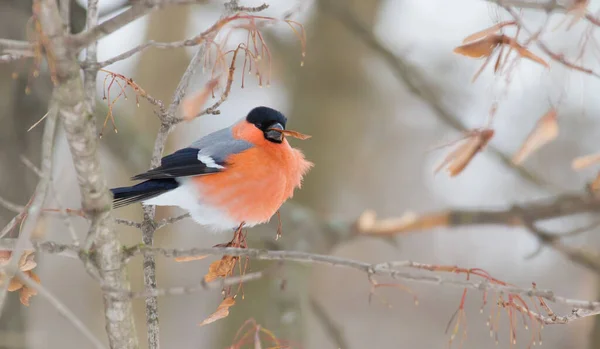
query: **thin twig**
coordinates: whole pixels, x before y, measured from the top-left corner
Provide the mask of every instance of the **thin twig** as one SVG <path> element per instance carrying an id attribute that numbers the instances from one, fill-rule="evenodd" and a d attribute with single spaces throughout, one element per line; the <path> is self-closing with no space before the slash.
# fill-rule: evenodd
<path id="1" fill-rule="evenodd" d="M 106 347 L 80 319 L 69 309 L 60 300 L 44 287 L 33 280 L 26 274 L 18 270 L 16 275 L 22 282 L 26 286 L 36 291 L 41 296 L 46 299 L 49 303 L 83 335 L 98 349 L 105 349 Z"/>
<path id="2" fill-rule="evenodd" d="M 30 243 L 30 237 L 38 222 L 38 219 L 42 211 L 42 207 L 46 198 L 50 184 L 50 178 L 52 171 L 54 143 L 57 125 L 58 106 L 54 95 L 50 103 L 51 103 L 48 117 L 46 118 L 42 140 L 42 167 L 42 175 L 33 195 L 32 203 L 22 212 L 28 217 L 22 216 L 26 220 L 17 240 L 16 245 L 5 271 L 4 280 L 11 280 L 18 271 L 19 265 L 19 261 L 23 252 Z M 1 314 L 6 298 L 9 282 L 3 282 L 0 286 L 0 312 Z"/>
<path id="3" fill-rule="evenodd" d="M 79 246 L 80 242 L 77 234 L 73 225 L 71 221 L 71 214 L 69 214 L 62 203 L 62 198 L 61 200 L 60 195 L 54 186 L 52 182 L 52 178 L 50 178 L 50 190 L 53 199 L 56 203 L 58 208 L 58 212 L 62 220 L 70 234 L 73 241 L 74 245 Z M 39 177 L 41 178 L 43 175 L 42 171 L 29 160 L 25 156 L 21 155 L 21 161 Z"/>
<path id="4" fill-rule="evenodd" d="M 98 40 L 107 35 L 112 33 L 139 18 L 153 11 L 169 5 L 203 4 L 208 0 L 164 0 L 160 1 L 152 0 L 138 0 L 130 8 L 111 18 L 81 33 L 74 35 L 71 40 L 70 44 L 80 50 L 86 47 L 91 43 Z"/>
<path id="5" fill-rule="evenodd" d="M 1 206 L 8 210 L 18 214 L 19 213 L 23 212 L 25 209 L 25 207 L 11 202 L 7 200 L 0 196 L 0 206 Z"/>
<path id="6" fill-rule="evenodd" d="M 156 230 L 163 228 L 168 225 L 173 224 L 180 221 L 191 217 L 189 211 L 188 213 L 182 214 L 178 216 L 163 219 L 160 221 L 158 221 L 156 226 Z"/>

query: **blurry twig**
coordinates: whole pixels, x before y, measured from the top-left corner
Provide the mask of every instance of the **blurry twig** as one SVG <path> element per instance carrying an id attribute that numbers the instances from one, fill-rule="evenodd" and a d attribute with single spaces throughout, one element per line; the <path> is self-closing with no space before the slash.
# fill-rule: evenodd
<path id="1" fill-rule="evenodd" d="M 600 73 L 594 71 L 566 60 L 563 54 L 558 54 L 554 52 L 543 42 L 537 39 L 537 35 L 527 28 L 521 18 L 519 14 L 515 10 L 510 7 L 505 5 L 503 6 L 501 5 L 514 19 L 517 23 L 517 25 L 530 35 L 535 38 L 535 42 L 540 49 L 546 54 L 554 61 L 559 63 L 570 69 L 572 69 L 595 77 L 600 79 Z"/>
<path id="2" fill-rule="evenodd" d="M 528 231 L 539 239 L 540 243 L 551 247 L 564 255 L 574 262 L 600 274 L 600 256 L 588 252 L 580 248 L 575 248 L 564 244 L 561 240 L 563 235 L 549 233 L 539 228 L 536 224 L 541 221 L 583 213 L 595 213 L 600 212 L 600 198 L 591 196 L 563 196 L 543 202 L 527 203 L 513 206 L 504 210 L 468 210 L 454 209 L 418 215 L 413 213 L 409 213 L 399 218 L 377 220 L 374 211 L 365 211 L 358 220 L 356 226 L 360 234 L 384 236 L 441 228 L 481 225 L 499 225 L 515 227 L 525 227 Z"/>
<path id="3" fill-rule="evenodd" d="M 513 7 L 523 9 L 541 10 L 548 13 L 555 12 L 568 12 L 572 9 L 565 5 L 565 4 L 569 2 L 560 2 L 556 0 L 533 1 L 513 0 L 484 0 L 502 7 Z M 600 20 L 589 13 L 585 13 L 585 17 L 588 21 L 596 26 L 600 26 Z"/>
<path id="4" fill-rule="evenodd" d="M 25 210 L 11 221 L 8 226 L 11 226 L 17 217 L 21 217 L 20 219 L 25 220 L 23 229 L 20 233 L 8 264 L 3 270 L 4 274 L 0 276 L 4 280 L 11 280 L 18 271 L 18 265 L 22 254 L 30 242 L 30 238 L 39 217 L 50 186 L 50 177 L 52 172 L 54 144 L 57 126 L 58 110 L 57 100 L 53 97 L 50 103 L 48 116 L 46 119 L 42 139 L 42 175 L 37 185 L 30 205 L 28 204 Z M 2 282 L 0 285 L 0 313 L 1 313 L 5 302 L 8 289 L 10 282 Z M 4 234 L 4 232 L 0 236 Z"/>
<path id="5" fill-rule="evenodd" d="M 41 285 L 31 279 L 28 275 L 21 271 L 17 271 L 16 274 L 23 283 L 29 288 L 34 290 L 45 299 L 66 319 L 82 334 L 93 344 L 95 348 L 102 349 L 106 348 L 104 344 L 95 336 L 91 330 L 87 328 L 83 322 L 54 295 Z"/>
<path id="6" fill-rule="evenodd" d="M 1 206 L 8 210 L 18 214 L 25 210 L 25 207 L 11 202 L 7 200 L 0 196 L 0 206 Z"/>
<path id="7" fill-rule="evenodd" d="M 435 95 L 435 93 L 424 83 L 425 79 L 419 76 L 415 71 L 416 69 L 412 67 L 400 57 L 396 55 L 383 45 L 370 30 L 365 27 L 354 15 L 343 6 L 339 5 L 336 1 L 326 0 L 324 3 L 324 9 L 340 20 L 345 25 L 347 29 L 353 32 L 380 55 L 388 64 L 399 81 L 405 84 L 411 92 L 429 105 L 440 119 L 456 130 L 464 132 L 468 130 L 467 126 L 457 117 L 448 112 Z M 544 180 L 524 167 L 513 164 L 511 156 L 504 153 L 492 145 L 488 145 L 487 150 L 500 160 L 504 165 L 515 170 L 520 176 L 530 183 L 554 193 L 562 191 L 559 187 Z"/>
<path id="8" fill-rule="evenodd" d="M 154 10 L 170 5 L 201 4 L 206 3 L 208 0 L 137 0 L 131 7 L 117 15 L 99 24 L 71 37 L 70 44 L 79 51 L 93 42 L 98 40 L 107 35 L 112 33 L 133 21 L 149 13 Z"/>

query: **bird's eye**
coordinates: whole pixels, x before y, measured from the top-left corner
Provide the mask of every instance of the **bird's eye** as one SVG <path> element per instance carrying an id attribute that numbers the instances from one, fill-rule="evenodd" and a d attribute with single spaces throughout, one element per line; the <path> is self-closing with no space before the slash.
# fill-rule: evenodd
<path id="1" fill-rule="evenodd" d="M 255 126 L 260 129 L 262 128 L 262 124 L 260 123 L 256 123 Z"/>

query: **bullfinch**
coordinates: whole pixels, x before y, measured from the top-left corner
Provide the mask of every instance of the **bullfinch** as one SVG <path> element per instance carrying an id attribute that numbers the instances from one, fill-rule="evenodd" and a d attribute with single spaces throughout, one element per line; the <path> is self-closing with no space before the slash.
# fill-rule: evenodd
<path id="1" fill-rule="evenodd" d="M 301 151 L 291 147 L 284 135 L 287 119 L 281 112 L 268 107 L 261 106 L 253 109 L 243 118 L 231 126 L 204 136 L 190 145 L 162 158 L 160 166 L 132 177 L 132 180 L 145 180 L 133 186 L 112 189 L 115 208 L 138 202 L 148 205 L 169 206 L 177 206 L 187 210 L 196 222 L 217 231 L 237 228 L 241 226 L 250 227 L 269 221 L 287 199 L 293 196 L 294 190 L 300 187 L 303 177 L 314 164 L 306 160 Z"/>

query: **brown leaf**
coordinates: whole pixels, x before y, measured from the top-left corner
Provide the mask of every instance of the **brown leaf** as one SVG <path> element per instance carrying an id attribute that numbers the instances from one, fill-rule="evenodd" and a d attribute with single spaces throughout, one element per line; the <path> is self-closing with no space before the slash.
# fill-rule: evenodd
<path id="1" fill-rule="evenodd" d="M 217 78 L 212 79 L 199 91 L 189 97 L 185 98 L 182 103 L 183 114 L 183 118 L 187 121 L 192 120 L 201 110 L 204 105 L 211 95 L 213 90 L 218 86 L 220 77 L 215 77 Z"/>
<path id="2" fill-rule="evenodd" d="M 478 58 L 489 57 L 494 51 L 502 42 L 502 36 L 498 35 L 490 35 L 480 40 L 456 47 L 453 52 L 469 57 L 474 58 Z"/>
<path id="3" fill-rule="evenodd" d="M 209 266 L 209 271 L 204 278 L 206 282 L 210 282 L 215 280 L 221 277 L 226 277 L 232 274 L 236 263 L 239 257 L 233 256 L 229 256 L 225 255 L 221 259 L 214 262 Z"/>
<path id="4" fill-rule="evenodd" d="M 521 57 L 529 59 L 542 65 L 547 68 L 549 68 L 549 67 L 548 63 L 538 56 L 534 54 L 521 45 L 515 40 L 511 38 L 507 37 L 505 37 L 505 43 L 507 44 L 517 51 L 517 52 Z"/>
<path id="5" fill-rule="evenodd" d="M 496 24 L 490 27 L 483 30 L 470 35 L 466 37 L 463 41 L 463 43 L 465 43 L 481 39 L 495 33 L 504 27 L 512 25 L 516 25 L 516 21 L 505 21 Z"/>
<path id="6" fill-rule="evenodd" d="M 576 170 L 580 170 L 584 168 L 588 167 L 599 162 L 600 162 L 600 153 L 595 153 L 597 154 L 591 154 L 583 156 L 577 158 L 572 161 L 572 169 Z"/>
<path id="7" fill-rule="evenodd" d="M 220 303 L 216 311 L 207 318 L 200 323 L 199 326 L 203 326 L 224 318 L 229 315 L 229 308 L 235 304 L 235 299 L 232 297 L 227 297 Z"/>
<path id="8" fill-rule="evenodd" d="M 482 130 L 473 131 L 472 135 L 460 146 L 449 154 L 435 170 L 434 173 L 436 173 L 447 165 L 447 171 L 451 177 L 453 177 L 461 173 L 474 157 L 474 156 L 484 148 L 494 135 L 494 130 L 490 129 L 484 129 Z"/>
<path id="9" fill-rule="evenodd" d="M 38 283 L 40 283 L 40 278 L 31 270 L 37 266 L 37 264 L 34 260 L 34 250 L 25 250 L 20 258 L 18 265 L 20 270 L 25 273 L 31 278 Z M 23 305 L 28 306 L 29 304 L 29 299 L 38 292 L 25 286 L 19 278 L 15 276 L 9 281 L 8 290 L 10 292 L 20 291 L 20 300 Z M 12 255 L 12 251 L 0 251 L 0 266 L 7 265 Z M 6 275 L 2 273 L 0 276 L 0 284 L 2 283 L 2 279 Z"/>
<path id="10" fill-rule="evenodd" d="M 28 306 L 29 306 L 29 299 L 33 296 L 37 294 L 37 291 L 28 287 L 24 286 L 20 291 L 20 300 L 23 305 Z M 26 273 L 31 279 L 39 284 L 41 282 L 38 276 L 34 273 L 30 271 L 26 272 Z"/>
<path id="11" fill-rule="evenodd" d="M 557 119 L 557 114 L 556 109 L 552 108 L 538 120 L 533 130 L 532 130 L 519 150 L 513 158 L 513 163 L 518 164 L 522 163 L 528 156 L 546 144 L 553 140 L 558 136 L 559 130 Z"/>
<path id="12" fill-rule="evenodd" d="M 210 255 L 202 255 L 200 256 L 194 256 L 176 257 L 175 260 L 177 262 L 184 262 L 200 260 L 204 259 Z"/>

